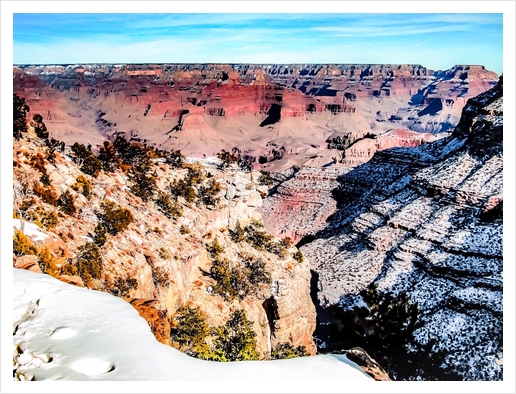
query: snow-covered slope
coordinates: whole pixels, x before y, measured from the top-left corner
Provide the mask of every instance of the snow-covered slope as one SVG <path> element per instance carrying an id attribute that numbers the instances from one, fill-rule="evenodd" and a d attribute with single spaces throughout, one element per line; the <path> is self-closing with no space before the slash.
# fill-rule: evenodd
<path id="1" fill-rule="evenodd" d="M 13 307 L 13 332 L 15 369 L 20 379 L 49 380 L 79 380 L 102 381 L 119 380 L 162 381 L 259 381 L 372 381 L 370 377 L 343 355 L 325 355 L 286 360 L 222 363 L 198 360 L 156 341 L 147 324 L 130 304 L 109 294 L 77 287 L 62 282 L 48 276 L 14 268 Z"/>

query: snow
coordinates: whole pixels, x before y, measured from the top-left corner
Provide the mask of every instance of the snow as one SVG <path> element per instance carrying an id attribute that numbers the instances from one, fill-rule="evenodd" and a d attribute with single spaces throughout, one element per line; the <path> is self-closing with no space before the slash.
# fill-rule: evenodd
<path id="1" fill-rule="evenodd" d="M 42 241 L 48 238 L 48 235 L 41 232 L 41 228 L 36 225 L 36 224 L 28 222 L 24 220 L 24 228 L 23 233 L 28 237 L 32 238 L 33 241 Z M 16 229 L 21 231 L 21 226 L 20 219 L 16 219 L 12 218 L 13 226 L 13 233 L 15 228 Z"/>
<path id="2" fill-rule="evenodd" d="M 13 268 L 14 286 L 13 290 L 14 346 L 19 346 L 18 371 L 37 380 L 125 381 L 130 380 L 161 381 L 165 380 L 176 381 L 257 381 L 321 381 L 326 382 L 371 381 L 370 377 L 343 355 L 322 355 L 286 360 L 223 363 L 204 361 L 190 357 L 169 346 L 164 345 L 156 341 L 147 324 L 130 304 L 109 294 L 76 287 L 59 281 L 49 276 Z"/>

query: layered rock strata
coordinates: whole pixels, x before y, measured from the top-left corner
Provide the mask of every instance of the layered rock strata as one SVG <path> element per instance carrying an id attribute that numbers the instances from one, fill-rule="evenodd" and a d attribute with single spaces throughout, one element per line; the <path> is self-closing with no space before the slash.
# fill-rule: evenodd
<path id="1" fill-rule="evenodd" d="M 122 171 L 108 172 L 101 171 L 97 178 L 84 174 L 70 158 L 69 147 L 62 153 L 57 152 L 54 163 L 47 162 L 41 141 L 28 142 L 23 139 L 14 143 L 13 155 L 15 198 L 13 209 L 18 213 L 23 208 L 26 230 L 36 214 L 55 214 L 57 218 L 51 227 L 42 224 L 37 233 L 43 236 L 31 239 L 38 248 L 48 248 L 52 257 L 52 271 L 45 270 L 64 281 L 82 286 L 86 285 L 79 276 L 63 271 L 64 267 L 75 264 L 80 246 L 93 241 L 96 227 L 102 213 L 99 203 L 110 201 L 133 212 L 134 222 L 125 230 L 115 235 L 107 235 L 107 241 L 101 248 L 101 276 L 87 284 L 90 288 L 106 291 L 124 298 L 133 305 L 148 322 L 157 338 L 164 343 L 170 342 L 170 328 L 167 324 L 181 306 L 199 307 L 211 327 L 225 324 L 233 310 L 243 309 L 248 319 L 253 322 L 259 352 L 264 357 L 280 343 L 289 343 L 294 346 L 304 346 L 310 354 L 316 353 L 312 336 L 315 326 L 315 310 L 310 298 L 310 274 L 308 262 L 299 263 L 292 256 L 296 250 L 292 246 L 282 258 L 267 251 L 259 251 L 246 242 L 235 243 L 229 234 L 237 222 L 244 225 L 252 220 L 260 221 L 261 217 L 256 211 L 268 189 L 258 183 L 259 172 L 245 173 L 234 168 L 222 171 L 208 161 L 203 171 L 219 182 L 222 188 L 216 196 L 221 199 L 217 206 L 188 204 L 181 196 L 178 201 L 183 212 L 181 217 L 168 219 L 152 200 L 145 202 L 130 191 L 133 183 Z M 271 285 L 261 285 L 257 291 L 242 298 L 228 301 L 212 290 L 216 282 L 206 275 L 214 261 L 207 250 L 216 239 L 224 250 L 222 256 L 238 267 L 245 260 L 262 260 L 271 278 Z M 71 214 L 46 202 L 33 191 L 42 176 L 41 167 L 34 167 L 34 159 L 42 157 L 42 164 L 58 199 L 65 191 L 73 197 L 77 213 Z M 166 191 L 169 184 L 185 176 L 187 169 L 175 169 L 157 159 L 152 170 L 160 190 Z M 13 266 L 37 271 L 40 267 L 35 256 L 14 257 Z M 73 188 L 80 175 L 92 185 L 88 198 Z"/>
<path id="2" fill-rule="evenodd" d="M 421 326 L 414 333 L 414 340 L 420 347 L 435 342 L 428 353 L 445 353 L 441 368 L 452 371 L 465 380 L 501 380 L 503 375 L 502 325 L 503 307 L 503 132 L 502 79 L 496 87 L 467 102 L 459 125 L 450 137 L 412 149 L 398 148 L 377 152 L 371 161 L 339 177 L 339 187 L 336 192 L 339 208 L 325 228 L 316 234 L 316 240 L 302 247 L 319 279 L 318 296 L 321 304 L 328 307 L 333 305 L 347 311 L 361 303 L 358 293 L 374 281 L 379 290 L 394 297 L 404 294 L 418 307 Z"/>
<path id="3" fill-rule="evenodd" d="M 31 109 L 30 117 L 37 112 L 42 115 L 52 137 L 72 143 L 78 141 L 99 144 L 121 132 L 129 139 L 140 140 L 164 149 L 179 149 L 192 156 L 213 155 L 222 149 L 229 150 L 236 148 L 258 168 L 265 167 L 274 170 L 285 168 L 287 164 L 305 164 L 314 156 L 325 151 L 335 138 L 351 135 L 351 143 L 369 133 L 374 136 L 396 129 L 435 134 L 452 129 L 458 121 L 461 109 L 468 98 L 490 88 L 497 81 L 497 75 L 479 66 L 458 66 L 442 72 L 436 72 L 417 65 L 268 65 L 174 64 L 148 65 L 104 65 L 24 66 L 14 67 L 13 77 L 14 91 L 25 98 Z M 407 142 L 400 138 L 398 143 L 391 141 L 388 146 L 401 146 Z M 364 160 L 353 160 L 346 165 L 357 165 Z"/>

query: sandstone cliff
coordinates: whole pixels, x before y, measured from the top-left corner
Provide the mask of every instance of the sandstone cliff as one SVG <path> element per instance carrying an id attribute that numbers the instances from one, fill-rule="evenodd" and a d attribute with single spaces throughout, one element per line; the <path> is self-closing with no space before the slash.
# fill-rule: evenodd
<path id="1" fill-rule="evenodd" d="M 290 231 L 300 235 L 312 235 L 302 240 L 302 250 L 311 262 L 320 307 L 318 314 L 321 323 L 315 335 L 320 338 L 320 350 L 340 348 L 351 344 L 346 339 L 346 324 L 351 325 L 361 314 L 353 314 L 364 306 L 365 291 L 372 282 L 381 296 L 401 300 L 407 305 L 417 306 L 417 318 L 406 316 L 413 329 L 396 350 L 399 364 L 393 363 L 391 372 L 399 379 L 428 378 L 478 380 L 500 380 L 503 373 L 502 327 L 503 231 L 503 87 L 501 78 L 496 87 L 468 101 L 463 110 L 459 125 L 449 137 L 414 148 L 396 148 L 377 152 L 371 161 L 354 169 L 342 172 L 333 188 L 320 179 L 325 176 L 322 170 L 315 171 L 310 188 L 323 197 L 319 206 L 303 203 L 302 191 L 306 189 L 303 175 L 297 182 L 295 174 L 277 188 L 278 192 L 261 208 L 266 223 L 277 234 Z M 292 226 L 281 223 L 286 214 L 296 199 L 305 210 L 303 219 L 295 218 Z M 372 345 L 366 331 L 359 345 Z M 369 352 L 381 351 L 368 347 Z"/>
<path id="2" fill-rule="evenodd" d="M 162 149 L 179 149 L 191 156 L 212 155 L 220 150 L 237 148 L 259 168 L 274 170 L 285 168 L 287 163 L 304 165 L 313 157 L 324 152 L 335 139 L 350 135 L 349 144 L 367 134 L 376 136 L 393 129 L 435 134 L 450 130 L 457 124 L 461 110 L 467 99 L 490 88 L 497 81 L 497 75 L 479 66 L 458 66 L 442 72 L 435 72 L 418 65 L 266 65 L 174 64 L 156 65 L 135 65 L 18 66 L 14 68 L 13 77 L 14 91 L 25 97 L 33 113 L 42 114 L 52 136 L 70 143 L 77 141 L 98 144 L 117 133 L 123 133 L 129 139 L 140 140 Z M 402 146 L 407 143 L 402 139 L 391 138 L 388 146 Z M 346 165 L 354 166 L 366 160 L 350 160 L 348 151 Z"/>
<path id="3" fill-rule="evenodd" d="M 157 181 L 157 191 L 147 202 L 134 194 L 135 181 L 122 170 L 100 172 L 96 178 L 80 171 L 87 163 L 73 161 L 74 152 L 67 146 L 63 152 L 56 151 L 53 161 L 48 161 L 48 150 L 36 136 L 28 136 L 28 140 L 14 141 L 13 152 L 14 190 L 14 215 L 23 217 L 26 230 L 30 225 L 38 229 L 41 238 L 31 238 L 36 248 L 50 252 L 45 256 L 33 252 L 30 246 L 18 252 L 13 261 L 14 266 L 47 273 L 69 283 L 109 292 L 130 302 L 148 322 L 157 338 L 164 343 L 170 344 L 170 323 L 181 306 L 198 307 L 206 317 L 209 325 L 214 327 L 225 323 L 233 311 L 243 309 L 248 319 L 252 321 L 260 354 L 264 358 L 278 345 L 283 343 L 305 347 L 310 354 L 316 353 L 312 337 L 315 326 L 315 311 L 309 295 L 310 270 L 307 261 L 299 262 L 292 257 L 297 249 L 287 245 L 281 255 L 257 248 L 245 241 L 235 242 L 231 235 L 237 223 L 243 226 L 252 222 L 256 227 L 262 219 L 255 209 L 262 204 L 262 195 L 268 190 L 258 182 L 259 172 L 243 172 L 232 167 L 223 171 L 209 161 L 204 161 L 206 167 L 200 171 L 209 177 L 197 187 L 197 191 L 213 180 L 221 185 L 214 198 L 220 201 L 210 203 L 188 202 L 181 196 L 178 200 L 178 209 L 183 213 L 169 218 L 155 201 L 156 196 L 176 180 L 185 179 L 192 164 L 176 169 L 162 159 L 155 159 L 150 172 Z M 221 248 L 218 253 L 237 270 L 245 264 L 260 261 L 270 277 L 270 282 L 260 282 L 257 289 L 229 300 L 214 290 L 218 282 L 207 274 L 215 261 L 209 250 L 216 240 Z M 88 270 L 78 264 L 79 255 L 85 257 L 84 246 L 98 242 L 97 226 L 105 213 L 102 207 L 114 203 L 117 207 L 129 210 L 134 220 L 127 228 L 115 234 L 105 234 L 105 243 L 100 244 L 100 268 L 89 276 L 80 273 Z M 85 261 L 96 260 L 95 249 L 92 245 Z M 73 201 L 75 212 L 71 210 L 67 197 Z M 280 245 L 280 241 L 272 239 L 273 245 Z"/>

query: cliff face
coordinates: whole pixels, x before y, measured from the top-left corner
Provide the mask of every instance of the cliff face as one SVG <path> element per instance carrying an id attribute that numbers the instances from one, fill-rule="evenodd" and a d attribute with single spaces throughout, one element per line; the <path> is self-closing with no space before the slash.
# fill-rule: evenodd
<path id="1" fill-rule="evenodd" d="M 201 171 L 220 183 L 221 189 L 215 193 L 220 202 L 203 204 L 189 203 L 182 197 L 177 200 L 183 215 L 169 219 L 152 199 L 145 202 L 131 191 L 135 184 L 125 173 L 119 170 L 112 172 L 101 171 L 97 178 L 85 174 L 69 157 L 73 155 L 68 145 L 63 153 L 57 152 L 53 163 L 46 160 L 47 150 L 37 138 L 32 137 L 30 142 L 24 140 L 14 141 L 13 154 L 15 197 L 14 213 L 25 218 L 25 232 L 31 226 L 38 229 L 34 222 L 38 223 L 41 237 L 31 239 L 38 248 L 46 248 L 51 254 L 44 265 L 41 258 L 27 252 L 15 257 L 13 262 L 16 267 L 46 272 L 66 282 L 114 294 L 131 303 L 148 322 L 159 341 L 170 344 L 170 323 L 181 306 L 198 307 L 211 327 L 225 324 L 233 311 L 243 309 L 248 319 L 253 322 L 259 353 L 265 358 L 278 344 L 288 343 L 294 346 L 304 346 L 310 354 L 316 353 L 312 336 L 315 326 L 315 310 L 309 294 L 310 276 L 308 261 L 298 262 L 292 256 L 297 249 L 288 246 L 281 257 L 266 250 L 259 250 L 246 241 L 235 242 L 230 234 L 238 222 L 242 225 L 260 222 L 261 216 L 254 210 L 263 203 L 261 195 L 267 193 L 267 187 L 259 184 L 257 172 L 246 173 L 232 169 L 221 170 L 204 160 L 206 167 Z M 245 262 L 263 261 L 263 270 L 270 275 L 270 283 L 262 281 L 255 290 L 230 300 L 214 290 L 218 282 L 207 274 L 214 263 L 214 257 L 209 251 L 215 240 L 221 247 L 220 256 L 229 262 L 234 269 L 244 269 Z M 100 274 L 85 282 L 78 260 L 82 247 L 96 240 L 96 227 L 105 213 L 101 207 L 106 203 L 113 203 L 130 211 L 135 220 L 125 229 L 114 235 L 106 234 L 106 241 L 100 248 Z M 157 181 L 157 189 L 166 192 L 173 181 L 185 179 L 189 165 L 182 169 L 175 169 L 161 159 L 156 159 L 150 171 Z M 49 184 L 57 200 L 69 194 L 76 208 L 75 214 L 66 210 L 67 204 L 53 203 L 50 197 L 41 192 L 43 183 Z M 87 198 L 79 181 L 91 184 Z M 93 250 L 88 257 L 93 260 L 95 255 Z"/>
<path id="2" fill-rule="evenodd" d="M 85 65 L 63 66 L 15 66 L 13 75 L 14 91 L 27 99 L 32 114 L 41 113 L 52 136 L 71 143 L 77 140 L 97 144 L 117 133 L 123 133 L 128 139 L 143 140 L 159 148 L 179 149 L 192 156 L 212 155 L 222 149 L 239 148 L 258 168 L 263 166 L 273 170 L 290 160 L 298 164 L 304 164 L 331 144 L 342 151 L 367 134 L 379 137 L 388 130 L 395 129 L 434 134 L 452 129 L 457 124 L 461 110 L 467 99 L 490 88 L 497 81 L 497 75 L 479 66 L 458 66 L 439 73 L 416 65 L 212 65 Z M 344 157 L 346 165 L 356 165 L 363 161 L 349 160 L 349 153 Z M 336 143 L 336 138 L 350 136 L 345 144 Z M 400 139 L 388 146 L 400 146 L 407 142 Z"/>
<path id="3" fill-rule="evenodd" d="M 359 292 L 373 282 L 379 290 L 394 297 L 407 294 L 410 303 L 417 304 L 421 326 L 414 331 L 415 344 L 429 347 L 428 354 L 444 354 L 441 367 L 467 380 L 502 380 L 503 362 L 502 340 L 503 204 L 503 154 L 502 145 L 503 107 L 502 80 L 497 87 L 467 102 L 460 122 L 453 135 L 445 139 L 413 149 L 394 149 L 378 152 L 371 161 L 339 177 L 340 186 L 336 194 L 340 206 L 324 230 L 317 234 L 318 239 L 302 248 L 319 276 L 319 299 L 325 306 L 336 305 L 342 310 L 351 310 L 360 299 Z"/>

